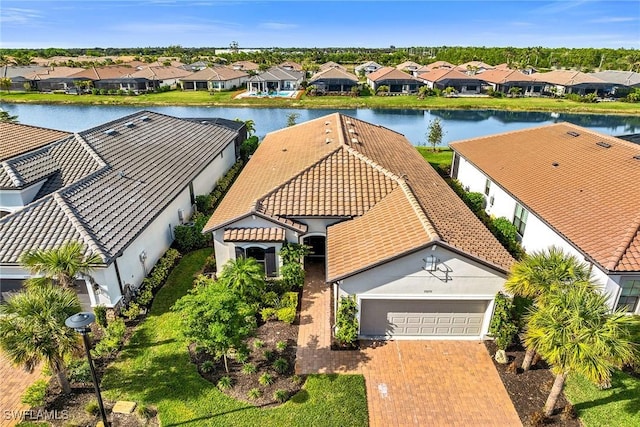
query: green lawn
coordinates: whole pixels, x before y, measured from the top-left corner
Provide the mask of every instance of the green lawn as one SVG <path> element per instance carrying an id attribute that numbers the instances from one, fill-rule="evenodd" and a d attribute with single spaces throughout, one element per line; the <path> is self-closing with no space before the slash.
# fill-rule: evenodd
<path id="1" fill-rule="evenodd" d="M 108 368 L 102 381 L 105 396 L 111 399 L 125 399 L 156 406 L 163 426 L 268 426 L 363 426 L 368 424 L 368 414 L 364 378 L 360 375 L 315 375 L 308 377 L 303 390 L 286 403 L 277 408 L 261 409 L 228 397 L 199 375 L 189 359 L 186 342 L 177 331 L 178 316 L 169 310 L 175 301 L 187 292 L 194 276 L 201 268 L 212 249 L 203 249 L 186 255 L 170 275 L 164 287 L 159 291 L 148 317 L 138 328 L 116 362 Z"/>
<path id="2" fill-rule="evenodd" d="M 618 371 L 614 373 L 611 388 L 606 390 L 599 389 L 583 377 L 576 374 L 570 374 L 564 391 L 566 396 L 576 409 L 581 420 L 586 427 L 599 427 L 640 426 L 640 380 Z"/>
<path id="3" fill-rule="evenodd" d="M 389 97 L 373 96 L 358 97 L 340 96 L 301 97 L 301 99 L 267 98 L 252 98 L 232 99 L 239 92 L 224 92 L 211 95 L 205 91 L 171 91 L 162 93 L 147 94 L 136 96 L 96 95 L 74 95 L 13 92 L 0 94 L 0 102 L 33 103 L 42 103 L 95 104 L 144 106 L 149 105 L 205 105 L 239 107 L 321 108 L 338 109 L 369 108 L 418 109 L 488 109 L 522 111 L 585 112 L 605 114 L 640 114 L 640 104 L 617 102 L 583 103 L 562 99 L 540 98 L 458 98 L 428 97 L 420 100 L 415 96 L 393 96 Z"/>
<path id="4" fill-rule="evenodd" d="M 429 147 L 420 146 L 416 147 L 419 152 L 423 157 L 426 160 L 439 172 L 444 171 L 450 170 L 452 159 L 453 151 L 449 148 L 443 148 L 441 147 L 434 151 Z"/>

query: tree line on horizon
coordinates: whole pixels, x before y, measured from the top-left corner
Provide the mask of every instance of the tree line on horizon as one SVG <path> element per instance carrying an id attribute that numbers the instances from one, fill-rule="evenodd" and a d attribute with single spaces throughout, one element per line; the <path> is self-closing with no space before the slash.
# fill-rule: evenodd
<path id="1" fill-rule="evenodd" d="M 609 69 L 640 72 L 640 49 L 584 48 L 549 48 L 540 46 L 523 48 L 509 47 L 462 47 L 458 46 L 383 48 L 261 48 L 254 51 L 245 51 L 234 43 L 223 53 L 216 53 L 216 47 L 184 47 L 180 46 L 132 48 L 88 48 L 0 49 L 0 65 L 5 65 L 11 62 L 21 65 L 29 65 L 34 57 L 49 58 L 57 56 L 67 56 L 71 57 L 86 56 L 97 58 L 93 65 L 109 65 L 100 63 L 100 58 L 106 56 L 133 56 L 142 61 L 151 63 L 161 58 L 173 58 L 183 63 L 191 63 L 201 60 L 211 62 L 223 60 L 229 62 L 247 60 L 270 66 L 289 60 L 305 64 L 319 64 L 330 61 L 346 65 L 356 65 L 369 61 L 374 61 L 382 65 L 396 65 L 405 61 L 412 61 L 424 65 L 438 61 L 446 61 L 457 65 L 470 61 L 477 60 L 493 65 L 507 63 L 512 68 L 534 67 L 539 69 L 570 68 L 586 72 Z M 75 65 L 88 65 L 93 61 L 84 61 Z"/>

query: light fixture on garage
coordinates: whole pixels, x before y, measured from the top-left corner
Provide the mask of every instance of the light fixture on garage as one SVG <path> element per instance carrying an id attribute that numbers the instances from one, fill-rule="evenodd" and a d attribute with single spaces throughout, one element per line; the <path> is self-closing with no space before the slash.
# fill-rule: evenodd
<path id="1" fill-rule="evenodd" d="M 424 270 L 430 272 L 435 272 L 437 269 L 437 265 L 439 261 L 440 260 L 433 255 L 428 255 L 425 260 L 423 258 L 424 264 Z"/>

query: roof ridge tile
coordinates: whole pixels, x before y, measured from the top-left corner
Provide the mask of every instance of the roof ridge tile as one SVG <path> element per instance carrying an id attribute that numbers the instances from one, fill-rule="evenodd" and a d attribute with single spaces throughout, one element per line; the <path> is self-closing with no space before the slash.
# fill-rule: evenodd
<path id="1" fill-rule="evenodd" d="M 100 167 L 104 167 L 109 166 L 103 159 L 79 133 L 75 133 L 74 136 L 80 144 L 97 163 Z"/>
<path id="2" fill-rule="evenodd" d="M 412 190 L 410 186 L 404 179 L 400 179 L 399 184 L 406 196 L 410 204 L 414 210 L 424 229 L 427 234 L 432 241 L 442 241 L 441 236 L 437 232 L 434 226 L 427 216 Z"/>
<path id="3" fill-rule="evenodd" d="M 618 267 L 622 260 L 625 254 L 629 249 L 631 245 L 640 231 L 640 212 L 633 222 L 628 228 L 620 245 L 616 249 L 612 255 L 613 259 L 606 266 L 607 270 L 614 271 Z"/>
<path id="4" fill-rule="evenodd" d="M 19 173 L 13 168 L 9 162 L 5 161 L 4 160 L 1 164 L 3 168 L 13 183 L 15 187 L 21 187 L 27 183 L 24 180 L 20 178 Z"/>

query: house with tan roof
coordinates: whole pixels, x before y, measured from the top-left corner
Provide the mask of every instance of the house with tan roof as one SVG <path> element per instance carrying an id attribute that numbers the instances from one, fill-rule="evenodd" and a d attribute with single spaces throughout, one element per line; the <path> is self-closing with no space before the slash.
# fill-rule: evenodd
<path id="1" fill-rule="evenodd" d="M 136 78 L 144 78 L 151 82 L 151 87 L 157 88 L 163 86 L 168 86 L 175 89 L 181 79 L 192 74 L 190 71 L 174 66 L 145 66 L 140 69 L 130 74 L 131 77 Z"/>
<path id="2" fill-rule="evenodd" d="M 562 95 L 567 94 L 574 94 L 585 95 L 591 93 L 595 93 L 599 95 L 603 95 L 612 91 L 613 85 L 602 80 L 592 75 L 578 71 L 572 70 L 552 70 L 554 71 L 536 74 L 537 79 L 546 83 L 544 91 L 548 94 Z"/>
<path id="3" fill-rule="evenodd" d="M 456 67 L 455 65 L 449 62 L 445 61 L 438 61 L 431 63 L 419 68 L 417 71 L 427 72 L 436 69 L 443 68 L 452 69 Z"/>
<path id="4" fill-rule="evenodd" d="M 264 93 L 268 93 L 274 91 L 287 91 L 298 90 L 305 76 L 305 72 L 286 69 L 276 66 L 277 67 L 272 67 L 265 71 L 251 77 L 247 79 L 247 88 L 249 92 Z"/>
<path id="5" fill-rule="evenodd" d="M 310 85 L 316 86 L 317 90 L 325 93 L 338 94 L 342 95 L 349 94 L 353 87 L 358 85 L 358 77 L 355 75 L 341 68 L 334 67 L 320 71 L 313 75 L 309 81 Z"/>
<path id="6" fill-rule="evenodd" d="M 281 267 L 280 250 L 287 242 L 307 244 L 313 248 L 313 256 L 324 263 L 327 287 L 332 287 L 336 305 L 342 296 L 355 295 L 359 311 L 359 335 L 363 338 L 420 338 L 447 337 L 476 339 L 486 334 L 496 292 L 501 289 L 513 260 L 509 254 L 403 135 L 388 129 L 341 114 L 335 113 L 268 134 L 250 160 L 204 228 L 204 233 L 212 233 L 218 271 L 227 261 L 242 257 L 253 257 L 262 265 L 267 276 L 278 277 Z"/>
<path id="7" fill-rule="evenodd" d="M 375 93 L 380 86 L 387 86 L 389 89 L 389 94 L 409 94 L 418 92 L 419 87 L 424 85 L 423 82 L 412 75 L 393 67 L 384 67 L 367 75 L 367 83 Z"/>
<path id="8" fill-rule="evenodd" d="M 329 61 L 324 63 L 319 66 L 319 71 L 323 71 L 328 69 L 337 68 L 341 69 L 346 71 L 346 67 L 333 61 Z"/>
<path id="9" fill-rule="evenodd" d="M 139 71 L 136 67 L 117 65 L 98 67 L 92 67 L 80 72 L 68 76 L 73 79 L 89 80 L 93 81 L 92 86 L 97 89 L 131 91 L 137 93 L 150 91 L 156 89 L 146 77 L 133 77 L 132 74 Z"/>
<path id="10" fill-rule="evenodd" d="M 101 304 L 110 307 L 115 307 L 141 284 L 142 280 L 172 243 L 174 226 L 187 222 L 193 212 L 196 195 L 207 194 L 236 161 L 236 146 L 241 133 L 237 127 L 206 119 L 181 119 L 151 112 L 139 112 L 75 134 L 20 125 L 1 124 L 2 159 L 0 170 L 0 210 L 6 214 L 0 218 L 0 287 L 3 294 L 18 287 L 31 274 L 20 266 L 19 259 L 24 250 L 54 248 L 72 240 L 81 242 L 86 250 L 97 254 L 101 259 L 89 278 L 83 276 L 77 290 L 85 308 Z"/>
<path id="11" fill-rule="evenodd" d="M 454 154 L 451 175 L 470 191 L 485 193 L 486 199 L 486 210 L 489 215 L 509 218 L 517 228 L 526 252 L 543 250 L 552 245 L 558 246 L 589 264 L 594 278 L 602 285 L 613 308 L 624 308 L 631 313 L 640 313 L 640 185 L 640 145 L 596 132 L 568 123 L 560 123 L 457 142 L 451 144 Z"/>
<path id="12" fill-rule="evenodd" d="M 296 62 L 292 61 L 286 61 L 280 64 L 279 63 L 279 67 L 286 70 L 291 70 L 301 72 L 303 71 L 303 66 L 300 64 Z"/>
<path id="13" fill-rule="evenodd" d="M 454 69 L 442 68 L 438 68 L 427 72 L 419 74 L 418 78 L 422 81 L 426 83 L 427 86 L 433 89 L 435 88 L 443 90 L 451 86 L 457 93 L 467 95 L 476 95 L 481 93 L 482 86 L 484 82 L 483 80 L 473 75 L 468 75 Z"/>
<path id="14" fill-rule="evenodd" d="M 362 74 L 367 75 L 378 70 L 379 69 L 383 67 L 383 66 L 374 61 L 368 61 L 355 67 L 355 73 L 358 75 Z"/>
<path id="15" fill-rule="evenodd" d="M 214 66 L 205 68 L 180 79 L 184 90 L 191 90 L 195 91 L 200 90 L 216 91 L 229 90 L 242 87 L 249 78 L 249 74 L 243 71 L 237 70 L 223 66 Z"/>
<path id="16" fill-rule="evenodd" d="M 517 70 L 495 68 L 484 72 L 480 76 L 487 86 L 496 91 L 508 94 L 512 88 L 519 88 L 520 94 L 526 96 L 541 96 L 545 83 L 534 76 L 523 73 Z"/>
<path id="17" fill-rule="evenodd" d="M 465 63 L 458 65 L 455 69 L 463 73 L 471 75 L 480 74 L 486 71 L 494 68 L 493 66 L 488 64 L 481 61 L 474 60 L 474 61 L 465 62 Z"/>
<path id="18" fill-rule="evenodd" d="M 232 63 L 228 66 L 235 70 L 246 71 L 244 72 L 254 71 L 254 72 L 259 70 L 259 66 L 258 64 L 251 61 L 237 61 Z"/>
<path id="19" fill-rule="evenodd" d="M 397 65 L 395 68 L 401 71 L 408 72 L 406 73 L 412 74 L 422 66 L 422 65 L 412 61 L 406 61 Z"/>

